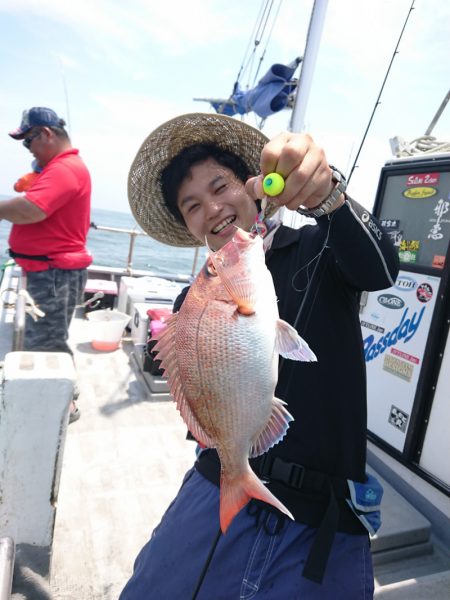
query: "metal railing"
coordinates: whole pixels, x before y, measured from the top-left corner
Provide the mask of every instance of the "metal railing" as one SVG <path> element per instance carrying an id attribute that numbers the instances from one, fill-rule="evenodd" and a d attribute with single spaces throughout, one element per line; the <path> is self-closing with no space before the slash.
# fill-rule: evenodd
<path id="1" fill-rule="evenodd" d="M 0 600 L 10 600 L 11 596 L 15 556 L 15 545 L 14 540 L 10 537 L 2 537 L 0 540 Z"/>
<path id="2" fill-rule="evenodd" d="M 19 292 L 26 290 L 26 275 L 22 269 L 21 277 L 19 279 L 17 296 L 15 304 L 15 308 L 13 332 L 13 344 L 12 342 L 13 351 L 19 351 L 23 350 L 25 330 L 26 310 L 26 296 Z"/>
<path id="3" fill-rule="evenodd" d="M 0 352 L 2 359 L 7 352 L 21 350 L 23 346 L 24 331 L 25 325 L 26 293 L 26 278 L 22 270 L 11 262 L 4 270 L 2 280 L 0 284 Z"/>
<path id="4" fill-rule="evenodd" d="M 129 244 L 127 262 L 126 270 L 128 274 L 132 274 L 133 255 L 136 239 L 139 236 L 149 237 L 148 234 L 141 230 L 131 229 L 126 229 L 114 227 L 97 225 L 91 221 L 90 227 L 99 231 L 105 231 L 115 233 L 121 233 L 129 235 L 130 239 Z M 199 252 L 198 246 L 195 250 L 193 262 L 191 270 L 191 275 L 194 276 L 196 271 Z"/>

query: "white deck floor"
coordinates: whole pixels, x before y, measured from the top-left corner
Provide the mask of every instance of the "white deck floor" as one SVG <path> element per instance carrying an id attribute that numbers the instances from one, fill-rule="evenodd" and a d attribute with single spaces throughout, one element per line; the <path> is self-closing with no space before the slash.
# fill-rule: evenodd
<path id="1" fill-rule="evenodd" d="M 186 429 L 172 401 L 152 401 L 130 368 L 128 355 L 132 348 L 131 342 L 123 342 L 123 348 L 110 353 L 94 351 L 90 346 L 89 325 L 87 321 L 75 319 L 72 331 L 80 392 L 79 405 L 82 415 L 80 420 L 69 426 L 65 447 L 57 510 L 53 552 L 51 587 L 56 600 L 116 600 L 131 573 L 134 559 L 177 491 L 184 473 L 195 461 L 194 444 L 185 440 Z"/>

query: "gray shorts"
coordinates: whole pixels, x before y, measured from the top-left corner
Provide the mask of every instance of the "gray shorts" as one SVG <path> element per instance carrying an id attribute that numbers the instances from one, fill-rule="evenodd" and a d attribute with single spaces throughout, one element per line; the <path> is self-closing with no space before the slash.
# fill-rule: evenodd
<path id="1" fill-rule="evenodd" d="M 45 317 L 40 318 L 36 321 L 27 313 L 24 341 L 24 350 L 29 351 L 65 352 L 73 354 L 67 342 L 69 327 L 76 305 L 80 303 L 87 279 L 87 269 L 66 270 L 62 269 L 50 269 L 43 271 L 27 273 L 27 290 L 37 306 L 45 313 Z"/>

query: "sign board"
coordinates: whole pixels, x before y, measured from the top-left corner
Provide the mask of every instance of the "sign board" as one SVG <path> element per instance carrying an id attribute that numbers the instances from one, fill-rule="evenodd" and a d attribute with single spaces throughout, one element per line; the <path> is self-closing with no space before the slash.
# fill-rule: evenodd
<path id="1" fill-rule="evenodd" d="M 360 315 L 368 382 L 368 429 L 401 452 L 404 446 L 415 395 L 436 298 L 441 278 L 433 276 L 400 271 L 394 286 L 386 290 L 369 293 L 366 304 Z"/>

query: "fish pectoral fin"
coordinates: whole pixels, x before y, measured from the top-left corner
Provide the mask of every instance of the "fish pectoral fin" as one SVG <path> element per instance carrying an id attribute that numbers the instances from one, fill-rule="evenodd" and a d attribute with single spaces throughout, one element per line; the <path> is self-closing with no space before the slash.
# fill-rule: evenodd
<path id="1" fill-rule="evenodd" d="M 249 456 L 252 458 L 263 454 L 280 441 L 286 434 L 290 422 L 294 420 L 292 416 L 286 408 L 284 402 L 274 396 L 272 404 L 272 411 L 269 419 L 264 429 L 257 436 L 253 442 L 250 449 Z"/>
<path id="2" fill-rule="evenodd" d="M 289 359 L 301 361 L 317 361 L 317 358 L 306 342 L 290 324 L 278 318 L 276 328 L 276 335 L 275 350 L 282 356 Z"/>

